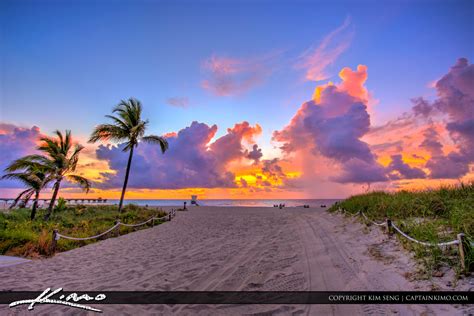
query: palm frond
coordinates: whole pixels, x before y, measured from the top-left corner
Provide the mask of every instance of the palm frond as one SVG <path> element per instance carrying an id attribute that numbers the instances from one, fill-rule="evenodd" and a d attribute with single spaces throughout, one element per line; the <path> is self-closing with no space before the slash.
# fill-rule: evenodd
<path id="1" fill-rule="evenodd" d="M 84 148 L 85 147 L 79 144 L 76 144 L 76 145 L 72 154 L 68 160 L 69 164 L 69 168 L 67 168 L 71 171 L 75 171 L 78 162 L 79 156 L 79 154 Z"/>
<path id="2" fill-rule="evenodd" d="M 47 158 L 41 155 L 29 155 L 18 159 L 14 161 L 6 168 L 5 167 L 5 172 L 12 172 L 16 171 L 30 168 L 35 165 L 40 166 L 47 169 L 51 169 L 51 161 Z"/>
<path id="3" fill-rule="evenodd" d="M 154 135 L 149 135 L 141 138 L 144 142 L 152 144 L 159 144 L 161 149 L 162 153 L 165 153 L 169 146 L 168 142 L 166 138 Z"/>
<path id="4" fill-rule="evenodd" d="M 73 143 L 72 141 L 71 130 L 66 130 L 66 134 L 64 139 L 64 143 L 62 145 L 63 150 L 63 154 L 67 155 L 67 154 L 71 148 L 71 147 Z"/>
<path id="5" fill-rule="evenodd" d="M 33 189 L 29 189 L 27 193 L 26 193 L 24 197 L 23 202 L 20 206 L 23 207 L 25 207 L 31 198 L 32 196 L 35 192 L 35 190 Z"/>
<path id="6" fill-rule="evenodd" d="M 130 131 L 131 136 L 134 140 L 136 144 L 139 138 L 140 139 L 144 134 L 146 129 L 146 125 L 149 123 L 146 121 L 141 121 L 133 127 Z"/>
<path id="7" fill-rule="evenodd" d="M 70 181 L 76 183 L 87 192 L 90 190 L 91 184 L 87 178 L 77 175 L 71 174 L 73 175 L 67 175 L 66 178 Z"/>
<path id="8" fill-rule="evenodd" d="M 133 115 L 135 123 L 137 124 L 141 121 L 142 107 L 141 102 L 135 98 L 130 98 L 129 101 L 132 110 L 131 113 Z"/>
<path id="9" fill-rule="evenodd" d="M 96 126 L 91 135 L 89 141 L 90 143 L 94 143 L 100 140 L 110 140 L 119 142 L 127 139 L 129 135 L 128 131 L 121 128 L 115 125 L 111 124 L 103 124 Z"/>
<path id="10" fill-rule="evenodd" d="M 19 194 L 15 199 L 12 204 L 9 208 L 11 209 L 15 207 L 16 205 L 24 195 L 30 194 L 31 191 L 31 194 L 35 191 L 31 189 L 27 189 L 23 191 L 19 193 Z"/>
<path id="11" fill-rule="evenodd" d="M 36 148 L 40 151 L 44 152 L 50 156 L 50 157 L 54 157 L 58 155 L 61 151 L 61 148 L 59 143 L 54 139 L 47 137 L 42 137 L 40 138 L 41 144 Z"/>
<path id="12" fill-rule="evenodd" d="M 26 187 L 31 187 L 35 185 L 35 183 L 34 179 L 31 179 L 30 175 L 29 175 L 25 173 L 9 173 L 2 176 L 1 179 L 15 180 L 21 182 Z"/>
<path id="13" fill-rule="evenodd" d="M 114 121 L 115 122 L 114 126 L 115 125 L 119 127 L 125 131 L 130 129 L 131 127 L 129 123 L 130 122 L 126 122 L 122 119 L 112 115 L 105 115 L 105 117 L 110 119 Z"/>
<path id="14" fill-rule="evenodd" d="M 62 131 L 56 130 L 53 132 L 58 136 L 59 140 L 58 144 L 62 151 L 64 151 L 64 138 L 61 132 Z"/>

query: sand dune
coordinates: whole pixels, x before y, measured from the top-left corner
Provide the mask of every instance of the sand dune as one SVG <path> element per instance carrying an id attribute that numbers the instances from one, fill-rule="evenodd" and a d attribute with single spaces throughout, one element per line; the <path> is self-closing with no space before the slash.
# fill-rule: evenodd
<path id="1" fill-rule="evenodd" d="M 282 210 L 273 208 L 238 208 L 196 207 L 187 212 L 179 212 L 173 221 L 153 228 L 110 239 L 57 255 L 52 258 L 0 269 L 0 290 L 42 290 L 48 287 L 62 287 L 65 291 L 136 290 L 393 290 L 430 290 L 430 282 L 410 281 L 403 277 L 414 271 L 415 264 L 394 240 L 389 240 L 379 229 L 366 230 L 364 226 L 337 215 L 332 215 L 318 209 L 288 208 Z M 413 306 L 407 305 L 284 305 L 173 305 L 95 305 L 107 315 L 175 314 L 180 315 L 292 315 L 416 315 L 423 313 L 441 315 L 462 315 L 464 310 L 448 305 Z M 54 306 L 36 306 L 33 314 L 86 314 L 80 310 Z M 23 306 L 12 309 L 1 305 L 0 313 L 33 315 Z"/>

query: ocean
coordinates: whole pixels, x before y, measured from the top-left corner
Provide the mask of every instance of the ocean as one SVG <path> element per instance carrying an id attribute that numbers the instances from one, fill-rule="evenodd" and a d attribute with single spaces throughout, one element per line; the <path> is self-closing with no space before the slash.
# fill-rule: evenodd
<path id="1" fill-rule="evenodd" d="M 201 206 L 211 206 L 230 207 L 234 206 L 257 207 L 273 207 L 273 205 L 285 204 L 286 207 L 291 207 L 307 205 L 311 207 L 318 207 L 322 204 L 329 206 L 342 199 L 206 199 L 200 200 L 198 199 L 197 203 Z M 182 206 L 185 201 L 190 205 L 190 200 L 180 199 L 173 200 L 171 199 L 127 199 L 123 202 L 126 204 L 130 204 L 156 206 Z M 106 203 L 114 204 L 118 204 L 120 200 L 108 199 Z"/>

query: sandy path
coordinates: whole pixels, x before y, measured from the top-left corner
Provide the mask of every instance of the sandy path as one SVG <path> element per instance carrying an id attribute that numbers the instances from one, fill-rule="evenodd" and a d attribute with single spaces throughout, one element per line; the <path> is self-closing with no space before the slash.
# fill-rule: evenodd
<path id="1" fill-rule="evenodd" d="M 387 241 L 385 236 L 377 229 L 371 229 L 369 233 L 363 233 L 363 226 L 336 215 L 331 215 L 321 210 L 296 208 L 279 209 L 271 208 L 231 208 L 199 207 L 187 212 L 180 212 L 172 222 L 56 255 L 52 258 L 0 269 L 0 289 L 5 290 L 38 290 L 61 287 L 68 291 L 107 290 L 348 290 L 404 290 L 427 289 L 404 278 L 402 274 L 413 269 L 413 262 L 400 250 L 395 241 Z M 452 306 L 342 305 L 281 306 L 269 305 L 221 305 L 217 306 L 197 305 L 99 305 L 106 315 L 178 314 L 183 315 L 209 314 L 224 315 L 260 314 L 305 315 L 417 315 L 424 312 L 428 314 L 451 315 L 463 314 Z M 34 314 L 85 314 L 78 310 L 51 306 L 36 306 Z M 1 305 L 0 313 L 33 315 L 24 306 L 13 309 Z"/>

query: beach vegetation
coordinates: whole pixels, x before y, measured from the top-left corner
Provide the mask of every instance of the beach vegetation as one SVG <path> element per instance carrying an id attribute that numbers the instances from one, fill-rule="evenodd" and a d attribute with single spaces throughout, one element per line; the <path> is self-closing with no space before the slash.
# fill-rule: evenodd
<path id="1" fill-rule="evenodd" d="M 474 271 L 474 253 L 472 246 L 474 239 L 474 183 L 462 183 L 458 185 L 446 186 L 434 189 L 416 191 L 382 192 L 373 192 L 352 196 L 333 206 L 328 210 L 334 212 L 341 208 L 350 213 L 354 214 L 361 210 L 371 221 L 382 222 L 389 218 L 404 232 L 415 239 L 433 244 L 457 240 L 457 234 L 461 233 L 465 234 L 466 251 L 465 263 L 467 271 Z M 408 240 L 396 234 L 404 247 L 414 251 L 415 256 L 424 264 L 426 275 L 430 276 L 444 266 L 451 266 L 458 272 L 460 263 L 457 246 L 443 247 L 434 247 L 421 245 Z M 361 216 L 359 220 L 365 220 Z"/>
<path id="2" fill-rule="evenodd" d="M 51 251 L 52 233 L 55 228 L 63 235 L 75 237 L 90 237 L 101 233 L 114 226 L 117 219 L 124 223 L 134 224 L 146 221 L 153 216 L 158 217 L 166 216 L 165 212 L 157 208 L 133 207 L 124 207 L 123 211 L 117 218 L 116 205 L 67 205 L 59 212 L 54 212 L 48 221 L 39 219 L 34 221 L 30 221 L 30 210 L 25 208 L 17 209 L 6 212 L 0 212 L 0 255 L 9 255 L 30 258 L 46 257 L 52 255 Z M 115 231 L 96 239 L 77 241 L 60 239 L 57 244 L 56 251 L 60 252 L 79 247 L 115 236 Z M 149 228 L 148 224 L 136 228 L 120 226 L 119 231 L 120 235 L 126 234 L 135 230 Z M 37 209 L 39 217 L 44 215 L 49 211 L 46 209 Z M 155 221 L 155 225 L 161 224 L 159 221 Z"/>

